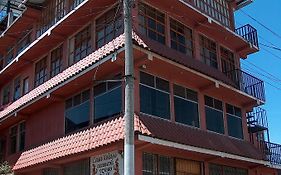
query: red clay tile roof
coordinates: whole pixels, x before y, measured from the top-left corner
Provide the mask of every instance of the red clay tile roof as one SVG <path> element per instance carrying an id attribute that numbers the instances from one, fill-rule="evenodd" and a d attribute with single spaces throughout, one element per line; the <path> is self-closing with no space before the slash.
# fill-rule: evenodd
<path id="1" fill-rule="evenodd" d="M 69 67 L 54 77 L 32 90 L 28 93 L 16 101 L 14 102 L 2 111 L 0 113 L 0 119 L 1 119 L 9 115 L 14 112 L 18 109 L 38 98 L 47 93 L 55 87 L 59 85 L 69 79 L 77 75 L 82 71 L 91 66 L 102 59 L 103 58 L 116 50 L 124 46 L 124 34 L 123 34 L 118 37 L 107 44 L 86 57 L 75 64 Z M 133 38 L 135 42 L 145 48 L 147 47 L 145 43 L 134 33 L 133 34 Z"/>
<path id="2" fill-rule="evenodd" d="M 13 168 L 13 170 L 17 170 L 32 166 L 52 160 L 71 155 L 94 149 L 103 146 L 122 140 L 124 137 L 124 117 L 117 117 L 98 125 L 86 130 L 61 138 L 30 150 L 23 152 Z M 150 135 L 150 133 L 147 129 L 141 122 L 137 116 L 135 116 L 135 131 L 143 134 Z"/>
<path id="3" fill-rule="evenodd" d="M 135 114 L 135 132 L 139 134 L 174 142 L 206 149 L 213 150 L 240 156 L 261 160 L 263 159 L 262 153 L 250 143 L 246 141 L 236 139 L 195 128 L 175 123 L 165 120 L 159 118 L 142 115 L 137 117 Z M 56 140 L 30 150 L 23 152 L 13 168 L 13 170 L 17 170 L 32 166 L 63 157 L 88 151 L 119 141 L 123 140 L 124 136 L 124 121 L 123 117 L 117 117 L 104 122 L 91 128 Z"/>
<path id="4" fill-rule="evenodd" d="M 142 115 L 140 118 L 141 121 L 149 131 L 152 135 L 152 136 L 156 138 L 174 142 L 197 147 L 202 148 L 223 152 L 250 158 L 261 160 L 264 158 L 262 152 L 257 149 L 254 145 L 244 140 L 235 139 L 224 135 L 218 134 L 211 132 L 205 131 L 201 129 L 175 123 L 165 120 L 159 118 Z"/>

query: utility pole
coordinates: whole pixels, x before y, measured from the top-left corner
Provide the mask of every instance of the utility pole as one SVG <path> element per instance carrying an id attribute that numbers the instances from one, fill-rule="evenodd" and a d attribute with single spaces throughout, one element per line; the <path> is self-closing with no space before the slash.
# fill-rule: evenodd
<path id="1" fill-rule="evenodd" d="M 133 60 L 132 25 L 132 12 L 131 10 L 133 1 L 131 0 L 123 0 L 124 18 L 124 22 L 125 44 L 125 128 L 124 151 L 124 175 L 134 175 L 135 173 L 135 158 L 134 137 L 134 64 Z"/>

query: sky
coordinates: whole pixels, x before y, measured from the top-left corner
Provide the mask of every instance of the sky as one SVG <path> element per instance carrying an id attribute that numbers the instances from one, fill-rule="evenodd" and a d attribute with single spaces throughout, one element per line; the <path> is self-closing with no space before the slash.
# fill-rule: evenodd
<path id="1" fill-rule="evenodd" d="M 242 61 L 242 69 L 261 79 L 265 81 L 266 100 L 266 104 L 261 107 L 267 111 L 268 122 L 269 126 L 270 140 L 271 142 L 281 144 L 281 102 L 280 104 L 281 96 L 281 0 L 254 0 L 254 2 L 247 6 L 242 9 L 242 11 L 239 10 L 235 12 L 236 27 L 243 26 L 241 25 L 249 24 L 256 28 L 258 32 L 260 47 L 260 51 L 256 53 L 249 55 L 245 61 Z M 280 50 L 269 48 L 263 45 L 274 46 L 280 48 Z M 244 14 L 246 13 L 258 21 L 257 22 Z M 271 33 L 266 27 L 273 31 Z M 260 22 L 261 24 L 257 23 Z M 263 24 L 264 26 L 260 25 Z"/>

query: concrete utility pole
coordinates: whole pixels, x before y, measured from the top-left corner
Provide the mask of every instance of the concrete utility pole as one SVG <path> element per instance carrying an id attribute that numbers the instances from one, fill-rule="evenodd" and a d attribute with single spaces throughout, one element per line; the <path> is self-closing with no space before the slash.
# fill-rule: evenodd
<path id="1" fill-rule="evenodd" d="M 134 139 L 134 67 L 133 56 L 132 33 L 132 14 L 131 10 L 133 1 L 131 0 L 123 0 L 124 18 L 124 22 L 125 44 L 125 128 L 124 151 L 124 175 L 134 175 L 135 173 L 135 160 Z"/>

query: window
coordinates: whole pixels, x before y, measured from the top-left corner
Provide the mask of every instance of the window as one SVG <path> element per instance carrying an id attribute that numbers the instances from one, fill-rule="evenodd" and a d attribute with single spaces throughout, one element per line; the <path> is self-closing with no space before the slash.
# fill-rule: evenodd
<path id="1" fill-rule="evenodd" d="M 4 160 L 5 156 L 4 158 L 5 154 L 5 140 L 2 138 L 0 138 L 0 162 L 2 163 L 5 159 Z"/>
<path id="2" fill-rule="evenodd" d="M 22 79 L 18 78 L 16 80 L 15 78 L 14 85 L 14 99 L 13 97 L 14 101 L 20 98 L 21 94 L 21 80 Z"/>
<path id="3" fill-rule="evenodd" d="M 71 65 L 77 62 L 87 56 L 91 51 L 91 28 L 92 27 L 88 26 L 86 28 L 81 31 L 72 38 L 70 40 L 70 52 L 69 65 Z"/>
<path id="4" fill-rule="evenodd" d="M 31 42 L 31 33 L 29 33 L 21 39 L 17 45 L 17 54 L 18 54 L 24 50 L 24 49 L 28 47 Z"/>
<path id="5" fill-rule="evenodd" d="M 230 51 L 229 50 L 222 47 L 220 47 L 221 58 L 222 66 L 222 72 L 226 74 L 227 74 L 231 71 L 234 71 L 236 67 L 235 64 L 234 58 L 234 54 Z"/>
<path id="6" fill-rule="evenodd" d="M 66 175 L 88 175 L 90 174 L 89 169 L 90 169 L 89 164 L 90 164 L 88 159 L 86 160 L 85 160 L 69 164 L 64 167 L 64 171 L 63 174 Z"/>
<path id="7" fill-rule="evenodd" d="M 180 159 L 176 159 L 176 163 L 175 167 L 176 173 L 174 174 L 179 175 L 201 175 L 201 163 L 196 161 Z"/>
<path id="8" fill-rule="evenodd" d="M 79 94 L 78 94 L 71 98 L 67 100 L 66 99 L 65 108 L 65 133 L 74 132 L 72 131 L 78 130 L 85 127 L 89 125 L 90 111 L 90 90 L 87 90 L 83 92 Z"/>
<path id="9" fill-rule="evenodd" d="M 242 113 L 240 108 L 233 106 L 229 104 L 226 104 L 227 121 L 228 129 L 228 135 L 234 137 L 238 138 L 243 139 L 243 135 L 242 118 Z"/>
<path id="10" fill-rule="evenodd" d="M 174 85 L 174 102 L 175 116 L 176 122 L 177 122 L 193 126 L 198 127 L 199 127 L 199 122 L 198 107 L 198 103 L 197 92 L 194 91 L 175 84 Z"/>
<path id="11" fill-rule="evenodd" d="M 12 154 L 18 152 L 16 151 L 20 151 L 24 150 L 25 146 L 25 122 L 22 122 L 10 128 L 10 143 L 10 153 Z"/>
<path id="12" fill-rule="evenodd" d="M 165 80 L 151 75 L 143 72 L 140 72 L 140 111 L 144 113 L 160 117 L 160 118 L 169 119 L 170 117 L 170 99 L 169 95 L 170 90 L 169 86 L 169 82 Z"/>
<path id="13" fill-rule="evenodd" d="M 226 166 L 214 164 L 209 164 L 209 175 L 248 175 L 248 173 L 247 169 L 238 168 Z"/>
<path id="14" fill-rule="evenodd" d="M 62 63 L 63 49 L 61 45 L 60 47 L 59 47 L 51 52 L 51 70 L 50 74 L 52 78 L 53 77 L 62 71 Z"/>
<path id="15" fill-rule="evenodd" d="M 11 98 L 11 94 L 10 85 L 8 85 L 4 87 L 2 93 L 2 105 L 6 105 L 6 104 L 10 103 Z"/>
<path id="16" fill-rule="evenodd" d="M 200 49 L 201 61 L 210 66 L 217 69 L 218 68 L 217 55 L 216 47 L 217 47 L 216 43 L 205 37 L 204 36 L 200 36 Z"/>
<path id="17" fill-rule="evenodd" d="M 41 19 L 38 27 L 37 36 L 38 37 L 46 31 L 53 25 L 63 17 L 66 13 L 65 8 L 65 0 L 55 0 L 51 1 L 47 1 L 49 2 L 46 4 L 44 4 L 44 9 L 43 7 Z"/>
<path id="18" fill-rule="evenodd" d="M 44 83 L 47 79 L 47 57 L 44 58 L 40 60 L 40 61 L 36 63 L 35 68 L 35 87 L 36 87 Z"/>
<path id="19" fill-rule="evenodd" d="M 3 57 L 4 56 L 0 55 L 0 72 L 4 67 L 4 62 Z"/>
<path id="20" fill-rule="evenodd" d="M 59 169 L 57 168 L 47 168 L 43 170 L 43 175 L 59 175 Z"/>
<path id="21" fill-rule="evenodd" d="M 142 35 L 143 34 L 149 37 L 149 38 L 159 42 L 160 43 L 165 44 L 165 15 L 154 8 L 151 7 L 143 3 L 140 3 L 139 6 L 139 24 Z"/>
<path id="22" fill-rule="evenodd" d="M 113 116 L 122 112 L 122 92 L 121 81 L 117 82 L 107 82 L 99 84 L 94 87 L 94 122 L 98 122 Z M 119 78 L 120 80 L 119 76 L 115 79 Z"/>
<path id="23" fill-rule="evenodd" d="M 189 56 L 193 56 L 193 43 L 192 34 L 192 30 L 186 27 L 182 24 L 176 21 L 177 20 L 170 19 L 170 26 L 171 44 L 171 48 L 172 48 L 180 52 Z"/>
<path id="24" fill-rule="evenodd" d="M 29 92 L 29 78 L 28 77 L 24 79 L 23 82 L 23 91 L 22 91 L 24 96 L 26 94 Z"/>
<path id="25" fill-rule="evenodd" d="M 143 175 L 172 175 L 173 173 L 173 159 L 169 157 L 157 155 L 155 154 L 143 153 L 143 171 L 142 169 Z"/>
<path id="26" fill-rule="evenodd" d="M 120 35 L 123 31 L 123 26 L 122 15 L 121 13 L 122 9 L 120 8 L 113 8 L 113 9 L 107 12 L 98 19 L 97 18 L 96 25 L 96 47 L 99 48 L 111 41 L 116 37 Z"/>
<path id="27" fill-rule="evenodd" d="M 224 125 L 223 110 L 223 106 L 222 102 L 211 97 L 207 96 L 205 96 L 205 108 L 206 118 L 207 128 L 208 130 L 223 134 L 224 132 Z"/>
<path id="28" fill-rule="evenodd" d="M 13 53 L 14 55 L 13 50 L 14 49 L 10 49 L 7 54 L 5 58 L 5 67 L 7 65 L 13 60 L 14 56 Z"/>

